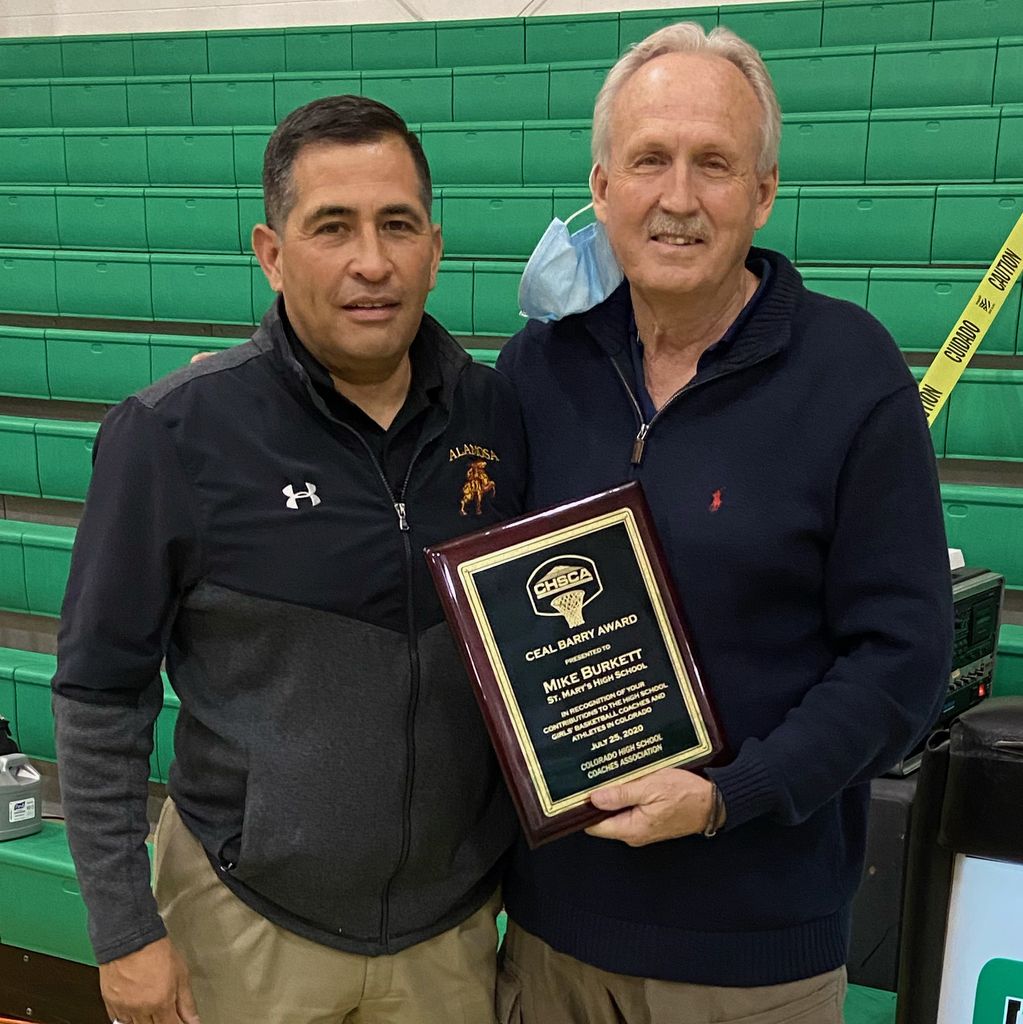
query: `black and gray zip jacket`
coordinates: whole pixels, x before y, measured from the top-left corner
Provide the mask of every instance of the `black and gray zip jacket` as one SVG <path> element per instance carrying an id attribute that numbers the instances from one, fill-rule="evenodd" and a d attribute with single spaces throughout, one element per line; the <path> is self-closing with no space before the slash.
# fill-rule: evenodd
<path id="1" fill-rule="evenodd" d="M 66 825 L 99 963 L 125 956 L 165 934 L 150 888 L 146 811 L 148 763 L 161 696 L 161 659 L 181 700 L 169 789 L 184 821 L 229 889 L 264 917 L 316 942 L 363 955 L 391 954 L 440 933 L 472 915 L 492 895 L 517 826 L 478 708 L 428 574 L 422 548 L 520 513 L 527 471 L 521 414 L 510 384 L 493 370 L 473 362 L 436 322 L 425 316 L 417 341 L 435 347 L 443 379 L 442 398 L 430 408 L 401 490 L 394 492 L 360 434 L 331 416 L 290 349 L 274 306 L 250 341 L 175 373 L 110 410 L 97 437 L 92 481 L 76 541 L 63 611 L 53 698 Z"/>

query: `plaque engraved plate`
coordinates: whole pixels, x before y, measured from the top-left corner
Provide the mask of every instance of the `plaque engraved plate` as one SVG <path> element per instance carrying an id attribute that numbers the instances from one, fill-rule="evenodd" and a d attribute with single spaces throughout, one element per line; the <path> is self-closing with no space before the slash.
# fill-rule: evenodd
<path id="1" fill-rule="evenodd" d="M 626 781 L 664 767 L 697 767 L 712 760 L 722 749 L 721 735 L 708 701 L 640 486 L 632 484 L 514 520 L 427 550 L 427 557 L 528 839 L 533 847 L 607 817 L 588 801 L 591 791 L 609 783 Z"/>

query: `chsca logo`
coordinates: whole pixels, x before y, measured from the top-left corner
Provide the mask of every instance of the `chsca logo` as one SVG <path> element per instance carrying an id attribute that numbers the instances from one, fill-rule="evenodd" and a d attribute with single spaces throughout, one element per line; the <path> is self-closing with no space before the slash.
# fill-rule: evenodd
<path id="1" fill-rule="evenodd" d="M 1023 962 L 997 957 L 987 962 L 982 969 L 978 979 L 973 1024 L 1023 1024 Z"/>
<path id="2" fill-rule="evenodd" d="M 563 616 L 570 628 L 584 625 L 583 608 L 602 592 L 602 585 L 594 561 L 584 556 L 564 555 L 544 562 L 534 570 L 527 583 L 527 589 L 535 614 L 542 616 Z"/>

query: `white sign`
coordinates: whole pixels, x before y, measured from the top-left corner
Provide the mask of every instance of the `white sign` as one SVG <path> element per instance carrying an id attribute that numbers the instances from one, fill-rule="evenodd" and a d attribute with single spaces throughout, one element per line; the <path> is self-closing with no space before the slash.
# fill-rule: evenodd
<path id="1" fill-rule="evenodd" d="M 956 859 L 951 893 L 937 1024 L 1023 1024 L 1023 887 L 1023 865 L 959 855 Z"/>
<path id="2" fill-rule="evenodd" d="M 34 798 L 30 798 L 22 800 L 11 802 L 9 815 L 11 823 L 34 819 L 36 802 Z"/>

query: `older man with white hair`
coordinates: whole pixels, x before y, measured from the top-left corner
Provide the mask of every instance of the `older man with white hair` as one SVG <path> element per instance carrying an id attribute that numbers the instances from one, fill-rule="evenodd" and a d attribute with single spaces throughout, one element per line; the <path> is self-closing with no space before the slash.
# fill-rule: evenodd
<path id="1" fill-rule="evenodd" d="M 497 365 L 514 380 L 523 401 L 530 446 L 532 505 L 553 505 L 633 479 L 642 481 L 729 744 L 728 758 L 701 774 L 671 768 L 595 792 L 592 802 L 614 814 L 596 827 L 530 852 L 521 844 L 504 890 L 511 920 L 498 995 L 501 1024 L 704 1024 L 710 1022 L 833 1024 L 841 1021 L 851 903 L 862 869 L 870 780 L 898 761 L 934 719 L 948 677 L 951 640 L 951 592 L 935 460 L 914 381 L 887 331 L 862 308 L 808 291 L 786 257 L 750 244 L 770 215 L 778 181 L 780 113 L 769 75 L 755 50 L 730 32 L 683 23 L 659 31 L 628 52 L 610 73 L 596 103 L 591 184 L 599 226 L 568 238 L 560 223 L 535 253 L 522 282 L 523 308 L 536 317 L 506 347 Z"/>

